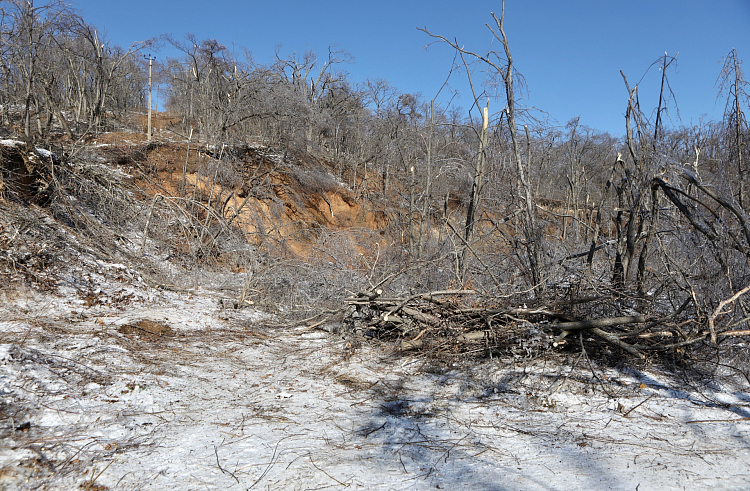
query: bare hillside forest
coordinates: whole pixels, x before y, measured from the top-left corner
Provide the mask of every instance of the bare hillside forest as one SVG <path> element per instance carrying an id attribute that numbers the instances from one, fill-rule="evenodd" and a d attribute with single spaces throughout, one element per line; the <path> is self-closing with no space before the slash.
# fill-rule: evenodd
<path id="1" fill-rule="evenodd" d="M 164 36 L 122 47 L 113 45 L 63 1 L 44 4 L 14 0 L 0 4 L 0 489 L 166 490 L 341 489 L 633 490 L 750 488 L 750 164 L 747 85 L 737 51 L 728 51 L 716 79 L 725 118 L 689 126 L 672 126 L 675 97 L 668 82 L 674 58 L 664 55 L 644 70 L 660 71 L 661 83 L 656 101 L 639 98 L 638 74 L 622 73 L 623 138 L 571 122 L 555 124 L 523 105 L 524 78 L 516 72 L 502 12 L 487 17 L 497 51 L 466 48 L 448 34 L 424 30 L 425 42 L 449 44 L 456 52 L 452 76 L 470 80 L 475 106 L 466 109 L 400 91 L 381 78 L 355 82 L 344 72 L 349 55 L 332 47 L 327 53 L 277 54 L 274 63 L 263 66 L 215 41 Z M 156 61 L 144 56 L 166 45 L 181 55 Z M 149 112 L 151 82 L 164 110 Z"/>

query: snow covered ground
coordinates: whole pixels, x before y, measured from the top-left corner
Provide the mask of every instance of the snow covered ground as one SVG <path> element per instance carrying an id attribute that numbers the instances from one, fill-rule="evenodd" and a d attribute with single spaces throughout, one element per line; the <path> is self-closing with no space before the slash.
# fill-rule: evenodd
<path id="1" fill-rule="evenodd" d="M 376 489 L 570 490 L 575 489 L 651 490 L 680 489 L 750 489 L 750 394 L 714 383 L 691 389 L 658 372 L 593 371 L 584 360 L 572 358 L 562 365 L 558 355 L 534 360 L 491 360 L 446 368 L 420 356 L 406 355 L 367 344 L 356 346 L 320 328 L 268 326 L 283 321 L 254 310 L 222 309 L 218 291 L 175 292 L 148 288 L 129 275 L 117 272 L 120 285 L 103 283 L 100 290 L 107 301 L 77 298 L 74 293 L 2 292 L 0 317 L 0 488 L 117 490 Z"/>

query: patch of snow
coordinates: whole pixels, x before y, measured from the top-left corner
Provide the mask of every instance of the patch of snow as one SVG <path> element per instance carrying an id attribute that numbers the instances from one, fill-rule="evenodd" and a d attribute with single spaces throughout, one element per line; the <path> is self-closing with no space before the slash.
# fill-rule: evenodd
<path id="1" fill-rule="evenodd" d="M 37 152 L 37 153 L 43 157 L 48 158 L 57 158 L 56 154 L 46 149 L 37 147 L 35 148 Z"/>
<path id="2" fill-rule="evenodd" d="M 124 264 L 89 260 L 88 269 L 72 270 L 68 280 L 113 301 L 87 307 L 80 304 L 79 291 L 68 284 L 53 295 L 24 298 L 0 305 L 0 410 L 14 417 L 0 428 L 0 489 L 76 489 L 97 474 L 96 484 L 112 489 L 213 489 L 217 490 L 341 488 L 362 489 L 513 489 L 536 490 L 601 489 L 750 489 L 750 397 L 746 388 L 718 384 L 692 389 L 657 371 L 602 369 L 597 381 L 586 365 L 575 369 L 551 362 L 499 359 L 430 370 L 430 360 L 414 355 L 396 357 L 368 344 L 352 348 L 346 341 L 305 326 L 284 329 L 266 327 L 265 321 L 283 322 L 259 310 L 221 308 L 222 290 L 210 290 L 219 278 L 209 278 L 187 293 L 143 286 L 136 271 Z M 161 337 L 131 327 L 143 319 L 168 325 L 171 331 Z M 26 463 L 46 461 L 56 470 L 40 463 L 32 474 Z"/>
<path id="3" fill-rule="evenodd" d="M 6 139 L 0 139 L 0 146 L 3 146 L 9 148 L 16 148 L 16 147 L 24 145 L 24 142 L 16 140 Z"/>
<path id="4" fill-rule="evenodd" d="M 0 344 L 0 362 L 5 362 L 9 360 L 10 360 L 10 349 L 12 345 L 10 344 Z"/>

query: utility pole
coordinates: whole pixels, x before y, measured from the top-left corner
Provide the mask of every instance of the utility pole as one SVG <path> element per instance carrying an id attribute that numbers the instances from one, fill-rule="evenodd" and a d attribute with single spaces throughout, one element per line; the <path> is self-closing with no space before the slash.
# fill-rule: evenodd
<path id="1" fill-rule="evenodd" d="M 150 54 L 147 57 L 149 61 L 149 73 L 148 84 L 149 88 L 148 101 L 148 117 L 147 140 L 151 142 L 152 134 L 152 63 L 154 59 Z M 143 57 L 146 58 L 146 56 Z"/>

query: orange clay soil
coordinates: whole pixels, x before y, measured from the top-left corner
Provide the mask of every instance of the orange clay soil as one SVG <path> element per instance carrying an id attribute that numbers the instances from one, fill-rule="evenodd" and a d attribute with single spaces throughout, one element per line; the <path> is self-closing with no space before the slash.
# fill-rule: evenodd
<path id="1" fill-rule="evenodd" d="M 288 250 L 301 257 L 308 257 L 311 248 L 323 234 L 343 234 L 357 237 L 358 249 L 373 250 L 375 243 L 361 243 L 364 235 L 375 237 L 376 243 L 384 240 L 380 234 L 361 234 L 362 231 L 380 231 L 388 225 L 386 212 L 366 210 L 357 202 L 349 189 L 335 181 L 324 164 L 314 163 L 298 165 L 304 170 L 317 166 L 316 172 L 330 180 L 325 189 L 305 187 L 293 174 L 297 169 L 293 165 L 275 169 L 271 160 L 252 155 L 243 157 L 242 168 L 232 181 L 220 183 L 220 178 L 215 179 L 213 170 L 218 160 L 206 150 L 205 145 L 190 144 L 190 156 L 186 159 L 187 144 L 183 142 L 171 142 L 163 138 L 154 138 L 148 146 L 144 136 L 136 133 L 111 133 L 97 137 L 97 143 L 110 144 L 109 157 L 127 169 L 135 178 L 137 186 L 150 196 L 158 195 L 195 199 L 207 205 L 210 199 L 213 210 L 221 209 L 224 217 L 243 230 L 250 241 L 271 238 L 285 244 Z M 265 174 L 263 183 L 248 191 L 247 183 L 255 176 Z"/>

